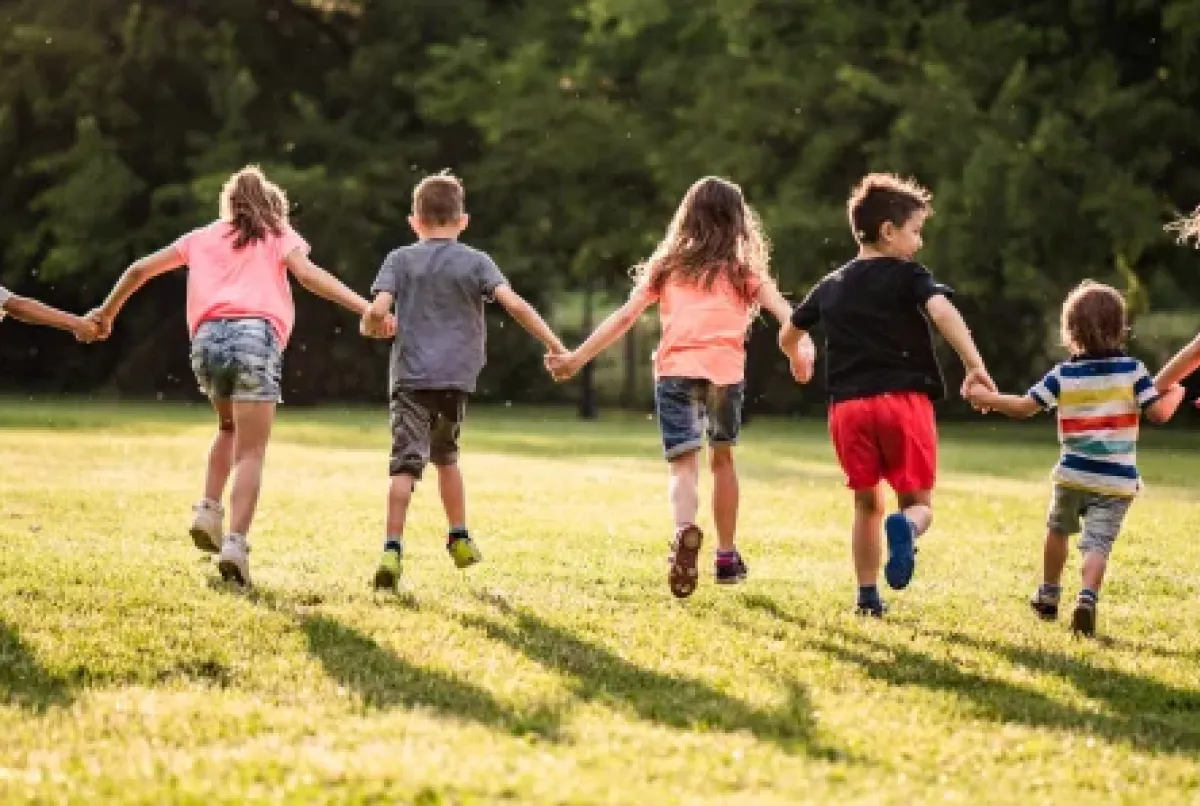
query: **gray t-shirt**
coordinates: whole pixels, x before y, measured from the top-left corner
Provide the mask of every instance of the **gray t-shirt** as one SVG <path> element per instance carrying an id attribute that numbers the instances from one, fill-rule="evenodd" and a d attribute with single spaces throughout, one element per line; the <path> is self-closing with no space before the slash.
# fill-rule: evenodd
<path id="1" fill-rule="evenodd" d="M 484 304 L 506 280 L 492 259 L 485 253 L 451 239 L 431 239 L 397 249 L 387 256 L 372 287 L 372 293 L 386 292 L 394 295 L 397 324 L 396 339 L 392 348 L 391 385 L 409 389 L 449 389 L 474 392 L 478 375 L 486 363 Z"/>
<path id="2" fill-rule="evenodd" d="M 0 285 L 0 310 L 5 306 L 12 295 L 7 289 Z"/>

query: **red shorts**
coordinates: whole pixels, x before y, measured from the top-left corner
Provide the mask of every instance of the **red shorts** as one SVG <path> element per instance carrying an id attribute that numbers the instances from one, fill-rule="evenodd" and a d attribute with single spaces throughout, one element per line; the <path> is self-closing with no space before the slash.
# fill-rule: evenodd
<path id="1" fill-rule="evenodd" d="M 837 457 L 847 479 L 847 486 L 856 491 L 871 490 L 885 479 L 897 494 L 930 490 L 934 487 L 937 462 L 937 435 L 933 407 L 928 395 L 906 392 L 888 394 L 834 403 L 829 412 L 829 426 Z"/>

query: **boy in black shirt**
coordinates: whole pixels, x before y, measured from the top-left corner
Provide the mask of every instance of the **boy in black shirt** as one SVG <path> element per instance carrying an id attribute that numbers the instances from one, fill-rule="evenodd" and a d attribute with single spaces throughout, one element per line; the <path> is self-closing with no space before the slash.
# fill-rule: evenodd
<path id="1" fill-rule="evenodd" d="M 929 323 L 933 323 L 962 359 L 969 384 L 977 383 L 995 389 L 964 322 L 949 299 L 952 290 L 936 282 L 927 269 L 911 259 L 922 246 L 921 228 L 932 211 L 930 194 L 922 187 L 889 174 L 869 174 L 858 184 L 847 201 L 850 224 L 860 248 L 858 257 L 822 280 L 795 311 L 779 338 L 786 351 L 819 321 L 824 323 L 830 430 L 836 453 L 856 502 L 852 541 L 858 587 L 858 613 L 880 617 L 886 609 L 876 586 L 881 557 L 881 525 L 888 537 L 887 583 L 896 590 L 908 586 L 915 568 L 915 539 L 927 531 L 932 521 L 931 495 L 936 476 L 937 438 L 932 401 L 945 397 L 944 381 L 935 354 Z M 900 510 L 884 519 L 883 481 L 887 481 L 897 495 Z"/>

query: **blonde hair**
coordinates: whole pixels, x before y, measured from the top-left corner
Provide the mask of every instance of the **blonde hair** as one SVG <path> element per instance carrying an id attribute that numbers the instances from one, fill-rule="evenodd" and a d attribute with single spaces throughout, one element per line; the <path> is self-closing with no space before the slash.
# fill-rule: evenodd
<path id="1" fill-rule="evenodd" d="M 422 224 L 430 226 L 445 226 L 457 223 L 465 213 L 465 191 L 461 180 L 448 171 L 443 171 L 438 174 L 424 178 L 415 188 L 413 194 L 413 212 Z"/>
<path id="2" fill-rule="evenodd" d="M 633 272 L 636 282 L 659 292 L 668 280 L 674 278 L 709 289 L 719 277 L 725 277 L 745 302 L 753 302 L 750 279 L 769 280 L 769 242 L 756 213 L 745 201 L 741 190 L 736 184 L 717 177 L 705 177 L 692 185 L 683 198 L 662 240 L 650 258 L 637 265 Z"/>
<path id="3" fill-rule="evenodd" d="M 265 240 L 269 234 L 278 237 L 282 235 L 284 226 L 288 223 L 288 202 L 286 194 L 281 188 L 269 181 L 257 166 L 250 165 L 233 174 L 223 187 L 220 196 L 220 218 L 230 224 L 235 234 L 234 249 L 240 249 L 253 242 Z"/>
<path id="4" fill-rule="evenodd" d="M 1194 242 L 1195 246 L 1200 247 L 1200 206 L 1189 216 L 1184 216 L 1169 224 L 1164 228 L 1169 232 L 1174 232 L 1179 243 L 1187 245 Z"/>

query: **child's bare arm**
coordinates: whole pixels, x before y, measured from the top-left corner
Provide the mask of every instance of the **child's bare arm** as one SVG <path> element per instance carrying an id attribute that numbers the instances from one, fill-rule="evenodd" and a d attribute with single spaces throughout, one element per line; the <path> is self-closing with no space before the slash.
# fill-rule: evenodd
<path id="1" fill-rule="evenodd" d="M 654 300 L 650 296 L 635 292 L 622 307 L 608 316 L 584 342 L 574 351 L 564 355 L 549 356 L 546 361 L 547 367 L 556 379 L 560 381 L 568 379 L 627 332 Z"/>
<path id="2" fill-rule="evenodd" d="M 1185 391 L 1183 386 L 1176 384 L 1163 392 L 1155 402 L 1146 407 L 1145 414 L 1150 421 L 1159 424 L 1166 423 L 1173 417 L 1184 397 Z"/>
<path id="3" fill-rule="evenodd" d="M 566 348 L 535 309 L 509 286 L 505 284 L 497 287 L 493 293 L 496 300 L 528 333 L 536 338 L 552 353 L 566 353 Z"/>
<path id="4" fill-rule="evenodd" d="M 292 274 L 305 289 L 338 305 L 362 317 L 370 305 L 365 298 L 350 289 L 335 276 L 313 263 L 301 249 L 295 249 L 286 257 L 285 262 Z"/>
<path id="5" fill-rule="evenodd" d="M 70 332 L 80 341 L 87 342 L 95 340 L 98 335 L 98 328 L 96 323 L 85 318 L 70 314 L 35 300 L 14 295 L 2 306 L 2 313 L 8 313 L 18 320 L 30 324 L 52 327 Z"/>
<path id="6" fill-rule="evenodd" d="M 99 326 L 101 335 L 106 336 L 111 329 L 112 323 L 130 297 L 147 282 L 184 264 L 184 258 L 173 244 L 140 259 L 129 266 L 119 279 L 102 305 L 88 314 L 88 318 L 96 322 Z"/>
<path id="7" fill-rule="evenodd" d="M 944 295 L 938 294 L 931 297 L 926 304 L 926 310 L 930 319 L 938 330 L 959 356 L 966 372 L 963 386 L 964 394 L 973 383 L 979 383 L 992 392 L 997 391 L 995 384 L 988 373 L 967 326 L 957 309 Z"/>
<path id="8" fill-rule="evenodd" d="M 1040 411 L 1041 407 L 1035 399 L 1027 395 L 1022 396 L 1003 394 L 987 389 L 981 382 L 975 382 L 968 388 L 966 396 L 973 406 L 984 411 L 994 410 L 1011 418 L 1020 419 L 1029 418 Z"/>
<path id="9" fill-rule="evenodd" d="M 1179 351 L 1160 371 L 1155 380 L 1157 388 L 1164 393 L 1183 380 L 1200 366 L 1200 334 L 1195 339 Z"/>

